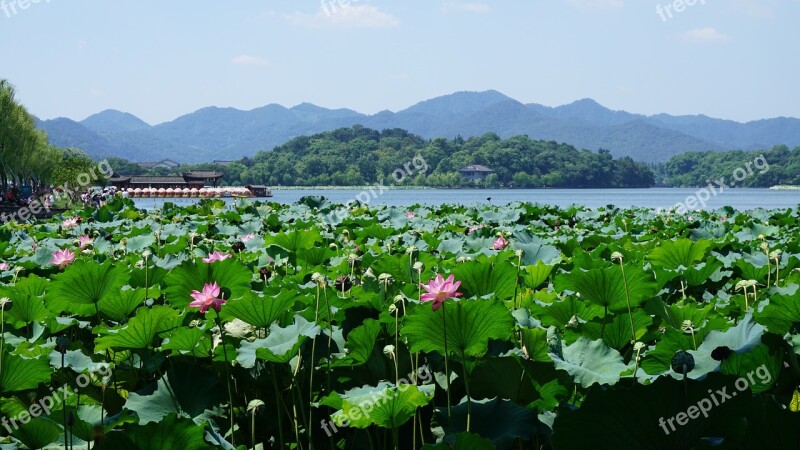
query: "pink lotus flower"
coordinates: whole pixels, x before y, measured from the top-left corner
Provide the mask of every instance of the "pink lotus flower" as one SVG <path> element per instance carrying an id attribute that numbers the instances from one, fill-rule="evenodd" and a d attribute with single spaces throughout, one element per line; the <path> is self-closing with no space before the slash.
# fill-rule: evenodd
<path id="1" fill-rule="evenodd" d="M 201 259 L 205 263 L 212 263 L 218 261 L 222 261 L 226 259 L 230 258 L 233 256 L 230 254 L 224 254 L 218 251 L 214 251 L 214 252 L 210 254 L 205 258 Z"/>
<path id="2" fill-rule="evenodd" d="M 222 305 L 228 301 L 218 297 L 220 294 L 220 286 L 215 282 L 212 284 L 205 284 L 203 288 L 202 292 L 195 290 L 192 291 L 191 296 L 195 300 L 187 305 L 193 307 L 199 307 L 201 313 L 206 313 L 209 308 L 214 308 L 218 313 L 220 310 Z"/>
<path id="3" fill-rule="evenodd" d="M 4 263 L 0 263 L 0 271 L 6 271 L 10 270 L 11 266 L 7 263 L 3 262 Z"/>
<path id="4" fill-rule="evenodd" d="M 428 285 L 422 284 L 421 286 L 427 291 L 419 297 L 422 302 L 432 301 L 432 307 L 433 311 L 437 311 L 441 307 L 442 303 L 448 299 L 458 297 L 462 295 L 462 293 L 456 292 L 462 281 L 454 282 L 454 275 L 451 274 L 446 280 L 439 274 L 437 274 L 436 278 L 429 281 Z"/>
<path id="5" fill-rule="evenodd" d="M 50 263 L 54 265 L 58 265 L 59 269 L 62 269 L 71 264 L 74 260 L 76 255 L 68 249 L 56 251 L 52 257 Z"/>
<path id="6" fill-rule="evenodd" d="M 492 247 L 493 249 L 497 250 L 501 250 L 505 249 L 508 245 L 509 243 L 504 237 L 500 236 L 493 242 Z"/>
<path id="7" fill-rule="evenodd" d="M 245 243 L 255 238 L 255 234 L 247 234 L 241 238 L 241 242 Z"/>
<path id="8" fill-rule="evenodd" d="M 93 239 L 92 239 L 88 236 L 82 236 L 78 238 L 78 240 L 79 248 L 82 250 L 93 243 Z"/>
<path id="9" fill-rule="evenodd" d="M 62 228 L 67 230 L 72 229 L 78 226 L 79 221 L 79 217 L 74 217 L 63 220 L 61 224 Z"/>
<path id="10" fill-rule="evenodd" d="M 407 218 L 414 218 L 415 216 L 416 215 L 412 212 L 406 212 L 405 215 Z"/>

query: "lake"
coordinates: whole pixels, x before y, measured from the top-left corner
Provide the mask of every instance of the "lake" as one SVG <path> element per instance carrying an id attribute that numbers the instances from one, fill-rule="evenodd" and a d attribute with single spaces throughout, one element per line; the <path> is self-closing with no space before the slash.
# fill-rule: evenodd
<path id="1" fill-rule="evenodd" d="M 593 208 L 609 205 L 621 207 L 641 207 L 669 209 L 683 202 L 685 210 L 702 209 L 711 210 L 730 205 L 738 210 L 761 208 L 767 209 L 797 207 L 800 202 L 800 190 L 783 190 L 728 188 L 716 195 L 707 190 L 692 188 L 609 189 L 403 189 L 378 191 L 379 189 L 349 189 L 337 190 L 307 189 L 273 190 L 274 197 L 262 200 L 286 204 L 295 202 L 304 196 L 324 196 L 335 203 L 345 203 L 358 199 L 370 204 L 383 204 L 397 206 L 410 206 L 416 204 L 440 205 L 446 203 L 503 205 L 515 202 L 531 202 L 565 207 L 575 204 Z M 138 207 L 148 209 L 159 207 L 167 201 L 187 206 L 199 199 L 133 199 Z M 235 199 L 224 199 L 230 203 Z"/>

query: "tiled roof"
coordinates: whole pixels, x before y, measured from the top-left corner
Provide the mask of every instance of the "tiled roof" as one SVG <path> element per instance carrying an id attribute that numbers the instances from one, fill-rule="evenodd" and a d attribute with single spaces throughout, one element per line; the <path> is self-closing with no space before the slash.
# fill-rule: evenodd
<path id="1" fill-rule="evenodd" d="M 133 184 L 150 184 L 154 183 L 167 184 L 186 184 L 186 180 L 182 177 L 169 177 L 147 176 L 139 176 L 135 177 L 132 177 L 130 183 Z"/>

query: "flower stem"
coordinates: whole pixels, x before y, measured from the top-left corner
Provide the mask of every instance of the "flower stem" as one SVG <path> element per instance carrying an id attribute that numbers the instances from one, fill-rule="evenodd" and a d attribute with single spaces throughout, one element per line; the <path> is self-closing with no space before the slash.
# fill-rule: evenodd
<path id="1" fill-rule="evenodd" d="M 445 371 L 447 391 L 447 402 L 448 422 L 448 426 L 451 430 L 453 425 L 452 423 L 451 400 L 450 375 L 449 373 L 448 350 L 447 340 L 446 321 L 446 311 L 445 302 L 441 303 L 442 309 L 443 326 L 444 336 L 444 349 Z"/>
<path id="2" fill-rule="evenodd" d="M 220 339 L 225 361 L 226 384 L 229 401 L 231 436 L 231 444 L 235 447 L 235 434 L 234 411 L 234 407 L 230 381 L 231 379 L 228 355 L 224 340 L 224 332 L 220 320 L 219 313 L 217 310 L 215 320 L 220 332 Z"/>
<path id="3" fill-rule="evenodd" d="M 621 258 L 619 262 L 620 267 L 624 283 L 625 290 L 626 296 L 626 300 L 629 316 L 631 331 L 631 344 L 634 344 L 636 342 L 635 329 L 632 310 L 631 307 L 629 291 L 627 280 L 624 270 L 624 265 Z"/>

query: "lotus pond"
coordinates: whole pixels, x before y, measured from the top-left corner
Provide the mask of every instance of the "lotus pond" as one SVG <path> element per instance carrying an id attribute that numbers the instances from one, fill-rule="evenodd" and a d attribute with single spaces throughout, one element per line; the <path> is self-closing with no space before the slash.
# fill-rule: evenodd
<path id="1" fill-rule="evenodd" d="M 233 206 L 211 200 L 183 208 L 168 204 L 156 211 L 137 210 L 128 199 L 32 224 L 7 224 L 0 227 L 0 448 L 175 449 L 613 449 L 800 449 L 800 292 L 800 215 L 795 210 L 713 211 L 683 216 L 644 209 L 562 209 L 540 205 L 341 208 L 319 198 L 305 198 L 293 205 L 246 203 Z"/>

